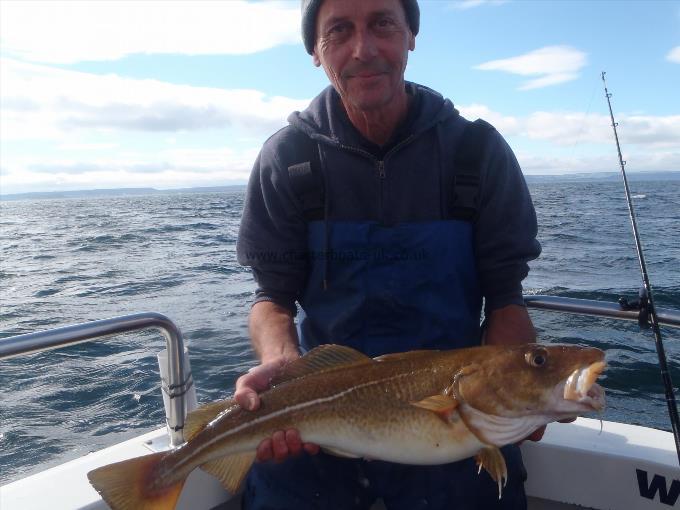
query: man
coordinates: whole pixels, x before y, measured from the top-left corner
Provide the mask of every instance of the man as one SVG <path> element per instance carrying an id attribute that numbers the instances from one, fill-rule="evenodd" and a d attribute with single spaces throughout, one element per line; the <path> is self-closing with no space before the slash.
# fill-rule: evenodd
<path id="1" fill-rule="evenodd" d="M 522 300 L 521 282 L 528 272 L 527 262 L 538 256 L 535 212 L 515 156 L 498 133 L 487 125 L 471 126 L 441 95 L 425 87 L 403 81 L 408 55 L 414 49 L 420 21 L 417 0 L 302 0 L 302 27 L 304 44 L 315 65 L 323 67 L 331 83 L 304 111 L 291 114 L 290 124 L 267 140 L 256 162 L 249 183 L 237 249 L 240 263 L 251 266 L 258 286 L 249 322 L 252 343 L 261 363 L 237 381 L 236 400 L 248 410 L 259 406 L 258 394 L 282 366 L 322 342 L 348 345 L 371 355 L 426 348 L 442 349 L 477 345 L 481 342 L 480 317 L 483 298 L 486 320 L 484 339 L 488 344 L 531 342 L 536 336 Z M 245 509 L 367 508 L 378 497 L 390 508 L 522 508 L 526 505 L 523 489 L 524 471 L 517 446 L 504 449 L 510 478 L 499 503 L 493 481 L 485 474 L 477 475 L 472 459 L 444 466 L 407 466 L 381 462 L 339 458 L 318 452 L 318 446 L 303 443 L 296 430 L 279 431 L 258 446 L 259 461 L 251 471 L 244 497 Z M 296 330 L 296 301 L 301 306 Z"/>

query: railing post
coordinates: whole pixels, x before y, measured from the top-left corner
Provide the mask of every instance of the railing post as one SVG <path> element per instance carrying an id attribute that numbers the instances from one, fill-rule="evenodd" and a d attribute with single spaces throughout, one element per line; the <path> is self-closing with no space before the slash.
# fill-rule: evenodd
<path id="1" fill-rule="evenodd" d="M 165 315 L 155 312 L 146 312 L 83 323 L 44 331 L 8 337 L 0 340 L 0 360 L 27 354 L 36 353 L 120 334 L 147 329 L 158 329 L 165 338 L 168 355 L 168 393 L 170 404 L 166 417 L 168 425 L 171 446 L 177 446 L 183 442 L 183 429 L 187 411 L 187 393 L 193 386 L 192 374 L 185 368 L 184 357 L 184 343 L 180 329 Z"/>

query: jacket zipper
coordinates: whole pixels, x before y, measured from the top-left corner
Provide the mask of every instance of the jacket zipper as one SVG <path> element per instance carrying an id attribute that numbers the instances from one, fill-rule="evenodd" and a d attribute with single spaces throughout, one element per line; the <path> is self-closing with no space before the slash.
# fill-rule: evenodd
<path id="1" fill-rule="evenodd" d="M 392 148 L 392 149 L 385 154 L 382 159 L 378 159 L 372 154 L 362 149 L 338 143 L 339 147 L 345 150 L 359 154 L 371 160 L 377 168 L 380 183 L 379 190 L 379 212 L 382 224 L 385 224 L 384 197 L 384 182 L 386 178 L 385 164 L 388 158 L 392 156 L 397 151 L 412 141 L 415 137 L 414 135 L 410 135 Z"/>

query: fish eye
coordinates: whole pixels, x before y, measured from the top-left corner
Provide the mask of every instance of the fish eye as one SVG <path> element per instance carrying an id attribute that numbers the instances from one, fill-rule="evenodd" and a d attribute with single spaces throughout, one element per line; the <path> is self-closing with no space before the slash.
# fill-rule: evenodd
<path id="1" fill-rule="evenodd" d="M 526 353 L 525 358 L 528 364 L 534 367 L 541 367 L 547 362 L 547 358 L 548 354 L 546 349 L 542 348 L 538 348 Z"/>

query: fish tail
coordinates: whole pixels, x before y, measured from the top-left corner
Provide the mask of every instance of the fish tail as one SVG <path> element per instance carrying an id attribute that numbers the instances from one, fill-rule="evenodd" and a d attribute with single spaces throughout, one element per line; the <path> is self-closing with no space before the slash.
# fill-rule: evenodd
<path id="1" fill-rule="evenodd" d="M 88 473 L 88 478 L 91 484 L 113 510 L 159 510 L 174 509 L 186 479 L 182 479 L 169 486 L 156 489 L 150 489 L 149 480 L 153 479 L 153 472 L 165 453 L 161 452 L 127 460 L 98 468 Z"/>

